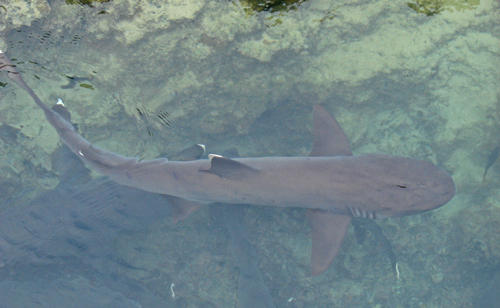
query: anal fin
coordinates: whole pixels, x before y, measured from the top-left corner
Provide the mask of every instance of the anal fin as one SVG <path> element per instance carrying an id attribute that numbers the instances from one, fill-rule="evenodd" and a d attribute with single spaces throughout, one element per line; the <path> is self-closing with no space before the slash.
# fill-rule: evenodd
<path id="1" fill-rule="evenodd" d="M 341 215 L 321 210 L 310 210 L 307 211 L 307 216 L 311 226 L 312 238 L 311 265 L 312 275 L 317 275 L 323 273 L 330 265 L 337 254 L 341 246 L 348 227 L 351 220 L 351 216 Z"/>

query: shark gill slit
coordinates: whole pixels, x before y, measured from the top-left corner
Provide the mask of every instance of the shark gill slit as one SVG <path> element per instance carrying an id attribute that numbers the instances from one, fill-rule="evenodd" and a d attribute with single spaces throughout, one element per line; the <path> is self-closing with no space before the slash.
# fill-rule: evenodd
<path id="1" fill-rule="evenodd" d="M 367 211 L 353 207 L 348 207 L 349 211 L 353 217 L 358 217 L 356 218 L 362 217 L 360 218 L 376 219 L 377 217 L 377 215 L 375 211 Z"/>

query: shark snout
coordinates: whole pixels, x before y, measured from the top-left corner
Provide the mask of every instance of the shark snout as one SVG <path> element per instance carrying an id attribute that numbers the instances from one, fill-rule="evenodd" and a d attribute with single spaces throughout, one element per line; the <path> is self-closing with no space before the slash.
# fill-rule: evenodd
<path id="1" fill-rule="evenodd" d="M 455 185 L 451 176 L 443 169 L 427 161 L 418 161 L 414 160 L 410 175 L 413 179 L 407 178 L 404 182 L 404 186 L 398 184 L 398 188 L 405 187 L 397 191 L 402 192 L 400 203 L 396 202 L 390 211 L 380 213 L 387 216 L 403 216 L 416 214 L 432 210 L 444 205 L 452 199 L 455 194 Z"/>
<path id="2" fill-rule="evenodd" d="M 424 185 L 422 185 L 422 190 L 421 192 L 423 196 L 422 200 L 415 207 L 422 211 L 431 210 L 442 206 L 451 200 L 455 194 L 455 185 L 453 180 L 451 176 L 444 170 L 438 167 L 434 167 L 433 172 L 429 172 L 428 178 Z"/>
<path id="3" fill-rule="evenodd" d="M 434 189 L 437 196 L 438 196 L 436 200 L 438 204 L 437 207 L 445 204 L 452 199 L 456 191 L 455 184 L 451 176 L 444 170 L 440 169 L 435 181 Z"/>

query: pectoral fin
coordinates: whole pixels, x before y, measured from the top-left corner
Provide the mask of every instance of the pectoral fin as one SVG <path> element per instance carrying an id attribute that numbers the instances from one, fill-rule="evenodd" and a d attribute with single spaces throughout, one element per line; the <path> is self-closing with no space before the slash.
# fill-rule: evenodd
<path id="1" fill-rule="evenodd" d="M 325 108 L 319 105 L 315 105 L 313 111 L 313 133 L 314 141 L 312 150 L 309 156 L 349 156 L 353 154 L 350 148 L 349 142 L 342 129 L 334 117 L 331 116 Z"/>
<path id="2" fill-rule="evenodd" d="M 348 227 L 351 220 L 350 216 L 336 214 L 321 210 L 307 210 L 307 216 L 311 225 L 312 237 L 311 265 L 312 275 L 317 275 L 323 273 L 329 266 L 337 254 L 339 250 Z"/>

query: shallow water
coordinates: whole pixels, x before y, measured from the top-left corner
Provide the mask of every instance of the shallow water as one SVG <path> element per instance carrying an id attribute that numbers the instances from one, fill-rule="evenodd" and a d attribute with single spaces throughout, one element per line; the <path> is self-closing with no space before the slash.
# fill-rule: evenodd
<path id="1" fill-rule="evenodd" d="M 341 250 L 327 272 L 313 279 L 309 275 L 309 229 L 303 210 L 244 207 L 244 231 L 256 257 L 262 283 L 276 307 L 473 307 L 493 304 L 500 257 L 500 163 L 491 155 L 500 143 L 500 72 L 499 5 L 497 1 L 450 1 L 436 7 L 425 1 L 404 2 L 386 1 L 300 1 L 295 9 L 261 11 L 244 3 L 220 1 L 114 1 L 89 5 L 60 1 L 0 1 L 0 49 L 5 50 L 27 82 L 48 105 L 62 97 L 81 133 L 99 146 L 125 155 L 149 158 L 164 154 L 168 157 L 193 144 L 204 143 L 210 152 L 221 153 L 235 147 L 241 156 L 308 155 L 311 144 L 311 107 L 318 102 L 333 113 L 343 128 L 355 153 L 384 153 L 430 160 L 450 172 L 457 186 L 457 194 L 449 204 L 426 214 L 376 221 L 378 228 L 356 224 L 349 230 Z M 176 226 L 170 221 L 168 203 L 161 197 L 123 188 L 88 173 L 61 151 L 57 135 L 28 96 L 4 75 L 0 76 L 0 221 L 0 244 L 3 266 L 0 270 L 0 299 L 10 307 L 42 306 L 66 308 L 69 301 L 77 307 L 236 307 L 243 295 L 238 288 L 243 261 L 235 259 L 235 244 L 217 210 L 204 207 Z M 398 265 L 399 277 L 394 270 L 394 257 Z M 483 181 L 485 167 L 490 167 Z"/>

